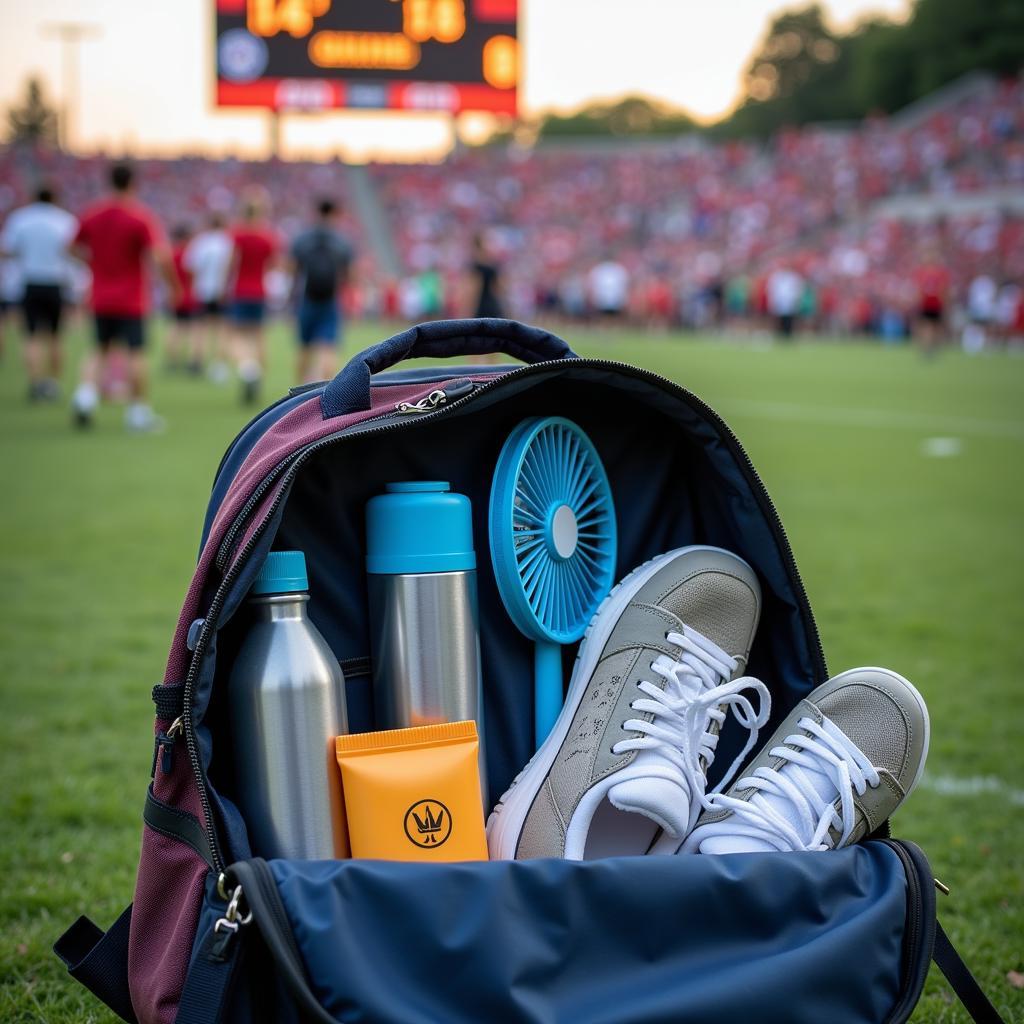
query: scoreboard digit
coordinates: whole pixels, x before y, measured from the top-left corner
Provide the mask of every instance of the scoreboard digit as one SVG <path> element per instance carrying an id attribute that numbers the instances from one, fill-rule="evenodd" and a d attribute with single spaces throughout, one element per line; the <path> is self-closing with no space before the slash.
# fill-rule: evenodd
<path id="1" fill-rule="evenodd" d="M 221 107 L 254 106 L 278 110 L 343 108 L 460 111 L 477 110 L 515 114 L 519 73 L 516 0 L 215 0 L 216 103 Z"/>

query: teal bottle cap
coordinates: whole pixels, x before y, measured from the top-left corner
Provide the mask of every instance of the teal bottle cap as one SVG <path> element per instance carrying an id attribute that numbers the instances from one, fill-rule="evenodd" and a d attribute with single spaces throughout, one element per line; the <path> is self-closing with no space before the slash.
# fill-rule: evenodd
<path id="1" fill-rule="evenodd" d="M 272 551 L 268 555 L 250 590 L 250 595 L 274 594 L 307 591 L 308 585 L 305 557 L 303 551 Z"/>
<path id="2" fill-rule="evenodd" d="M 385 484 L 386 493 L 418 493 L 441 492 L 450 492 L 450 483 L 443 481 L 409 481 L 405 482 L 396 482 Z"/>
<path id="3" fill-rule="evenodd" d="M 412 574 L 467 571 L 476 569 L 476 558 L 473 546 L 471 503 L 466 496 L 452 492 L 449 483 L 444 481 L 412 481 L 386 484 L 385 493 L 372 498 L 367 505 L 367 571 L 372 574 Z"/>

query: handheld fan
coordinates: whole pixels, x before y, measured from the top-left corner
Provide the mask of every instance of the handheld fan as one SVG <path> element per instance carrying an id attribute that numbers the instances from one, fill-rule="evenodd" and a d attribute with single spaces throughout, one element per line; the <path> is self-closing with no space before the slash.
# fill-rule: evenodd
<path id="1" fill-rule="evenodd" d="M 610 487 L 597 451 L 578 425 L 561 417 L 534 417 L 521 422 L 506 440 L 497 463 L 491 491 L 489 527 L 491 555 L 498 587 L 505 607 L 517 628 L 535 642 L 535 738 L 538 746 L 551 730 L 563 704 L 561 646 L 578 641 L 613 582 L 616 558 L 616 522 Z"/>

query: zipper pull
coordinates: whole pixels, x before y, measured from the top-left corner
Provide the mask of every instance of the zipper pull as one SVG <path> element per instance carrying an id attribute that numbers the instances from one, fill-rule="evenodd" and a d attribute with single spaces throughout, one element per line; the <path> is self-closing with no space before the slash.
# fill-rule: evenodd
<path id="1" fill-rule="evenodd" d="M 189 651 L 194 651 L 197 645 L 200 632 L 205 624 L 205 618 L 197 618 L 191 623 L 187 633 L 186 646 Z"/>
<path id="2" fill-rule="evenodd" d="M 157 733 L 157 747 L 161 765 L 161 769 L 164 774 L 169 774 L 173 767 L 173 750 L 176 738 L 183 730 L 183 717 L 178 717 L 171 725 L 166 733 Z"/>
<path id="3" fill-rule="evenodd" d="M 240 928 L 248 925 L 252 919 L 252 912 L 241 913 L 239 909 L 243 894 L 242 886 L 238 885 L 233 891 L 225 913 L 215 923 L 212 937 L 207 950 L 208 959 L 216 963 L 228 960 L 234 940 Z M 218 881 L 218 892 L 223 891 L 224 875 L 222 874 Z"/>
<path id="4" fill-rule="evenodd" d="M 411 414 L 431 411 L 438 406 L 446 404 L 447 397 L 443 389 L 435 389 L 425 397 L 413 403 L 405 402 L 398 403 L 395 407 L 398 413 L 405 414 Z"/>
<path id="5" fill-rule="evenodd" d="M 428 412 L 438 407 L 460 399 L 474 390 L 476 386 L 475 382 L 467 378 L 462 378 L 454 381 L 442 388 L 435 389 L 424 398 L 413 403 L 405 402 L 398 403 L 395 408 L 399 414 L 410 414 Z"/>

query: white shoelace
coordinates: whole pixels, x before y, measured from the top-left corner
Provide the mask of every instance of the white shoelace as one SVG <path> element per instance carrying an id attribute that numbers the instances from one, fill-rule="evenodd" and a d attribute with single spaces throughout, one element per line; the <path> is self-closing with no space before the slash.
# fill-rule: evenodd
<path id="1" fill-rule="evenodd" d="M 768 721 L 772 698 L 763 682 L 747 675 L 729 682 L 738 662 L 697 632 L 684 625 L 684 633 L 668 632 L 666 639 L 683 650 L 678 661 L 662 653 L 651 665 L 654 672 L 666 681 L 664 689 L 646 680 L 637 684 L 645 696 L 635 699 L 630 705 L 633 710 L 654 715 L 653 720 L 628 719 L 623 728 L 641 735 L 618 741 L 611 750 L 617 755 L 632 750 L 652 750 L 661 755 L 685 779 L 691 798 L 691 825 L 701 807 L 707 807 L 706 771 L 714 759 L 720 734 L 710 732 L 711 723 L 722 724 L 727 716 L 726 706 L 749 734 L 746 744 L 713 792 L 717 793 L 726 786 L 756 742 L 760 728 Z M 757 712 L 743 690 L 751 690 L 760 696 Z"/>
<path id="2" fill-rule="evenodd" d="M 736 785 L 742 789 L 752 788 L 758 791 L 745 801 L 718 792 L 708 801 L 714 810 L 730 810 L 735 817 L 701 827 L 701 837 L 736 834 L 752 835 L 780 851 L 817 851 L 833 849 L 830 828 L 842 828 L 838 847 L 847 841 L 855 824 L 854 790 L 859 795 L 879 784 L 879 774 L 861 750 L 827 717 L 820 725 L 810 717 L 798 720 L 797 727 L 810 735 L 796 733 L 783 740 L 786 745 L 772 748 L 770 754 L 785 761 L 777 768 L 760 767 L 750 777 L 742 778 Z M 831 798 L 823 797 L 812 781 L 813 774 L 825 778 L 836 791 Z M 781 797 L 793 816 L 788 818 L 764 798 L 768 795 Z M 840 814 L 834 809 L 835 794 L 840 797 Z"/>

